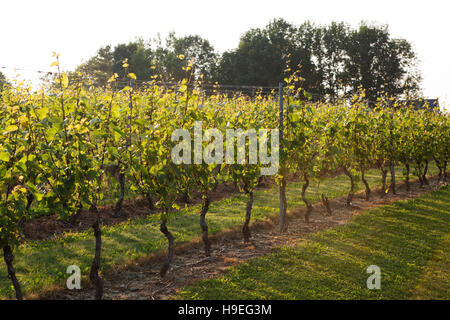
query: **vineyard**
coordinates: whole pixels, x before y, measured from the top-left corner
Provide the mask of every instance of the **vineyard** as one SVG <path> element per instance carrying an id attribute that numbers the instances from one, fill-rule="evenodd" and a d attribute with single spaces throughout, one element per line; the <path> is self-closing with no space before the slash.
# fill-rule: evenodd
<path id="1" fill-rule="evenodd" d="M 262 169 L 272 166 L 268 161 L 260 163 L 251 158 L 251 137 L 243 138 L 246 157 L 240 160 L 237 139 L 223 141 L 223 148 L 235 150 L 232 163 L 217 162 L 205 163 L 207 156 L 216 159 L 224 156 L 214 146 L 212 137 L 204 133 L 209 129 L 255 131 L 261 157 L 261 146 L 267 146 L 265 158 L 274 160 L 279 169 L 272 181 L 279 187 L 279 232 L 284 233 L 289 229 L 287 192 L 294 192 L 306 207 L 303 223 L 308 224 L 314 209 L 307 192 L 316 183 L 327 185 L 315 196 L 320 199 L 329 216 L 333 216 L 330 176 L 343 173 L 350 186 L 346 192 L 346 205 L 351 208 L 359 179 L 364 184 L 366 202 L 374 195 L 371 185 L 380 183 L 382 194 L 396 193 L 396 171 L 402 175 L 407 191 L 410 187 L 410 179 L 418 179 L 421 186 L 429 185 L 430 167 L 437 169 L 437 185 L 447 182 L 447 163 L 450 156 L 450 119 L 448 114 L 432 109 L 401 105 L 387 96 L 375 102 L 366 103 L 363 92 L 349 101 L 324 102 L 312 99 L 301 87 L 301 78 L 294 72 L 279 89 L 250 96 L 238 93 L 222 93 L 218 84 L 206 92 L 204 83 L 186 79 L 173 86 L 162 85 L 156 79 L 136 88 L 136 75 L 126 72 L 128 78 L 120 79 L 114 74 L 104 88 L 93 86 L 83 77 L 72 79 L 58 70 L 54 87 L 36 92 L 25 85 L 3 86 L 0 93 L 0 202 L 0 239 L 9 278 L 16 297 L 22 299 L 29 285 L 36 292 L 46 283 L 21 285 L 14 266 L 14 252 L 19 248 L 33 248 L 33 255 L 39 256 L 39 242 L 27 242 L 23 235 L 23 226 L 31 220 L 46 216 L 56 216 L 70 227 L 76 225 L 83 211 L 95 217 L 92 233 L 83 233 L 68 240 L 82 242 L 96 240 L 93 252 L 82 251 L 85 256 L 92 257 L 91 265 L 85 266 L 97 300 L 103 298 L 104 280 L 101 276 L 102 261 L 115 250 L 104 245 L 121 246 L 110 242 L 102 242 L 102 234 L 116 232 L 102 225 L 103 206 L 114 206 L 113 216 L 124 216 L 124 201 L 131 198 L 143 199 L 153 222 L 159 224 L 159 232 L 164 236 L 167 255 L 158 275 L 163 278 L 170 271 L 177 239 L 191 239 L 200 234 L 204 245 L 204 256 L 213 255 L 214 244 L 210 237 L 209 219 L 214 201 L 210 195 L 221 186 L 229 184 L 235 186 L 246 205 L 242 212 L 230 213 L 230 222 L 224 222 L 233 206 L 222 212 L 224 226 L 214 226 L 215 231 L 244 220 L 241 230 L 244 242 L 250 242 L 252 214 L 255 207 L 259 216 L 264 216 L 257 202 L 256 190 L 269 177 L 262 175 Z M 172 153 L 181 143 L 172 137 L 175 130 L 184 129 L 192 133 L 200 121 L 203 136 L 201 140 L 200 161 L 192 163 L 174 163 Z M 189 141 L 183 141 L 183 158 L 198 159 L 198 149 Z M 54 263 L 68 268 L 73 253 L 62 250 Z M 147 247 L 162 250 L 161 243 L 152 243 L 152 237 L 142 229 L 142 237 L 149 237 Z M 200 199 L 195 216 L 187 213 L 195 197 Z M 274 157 L 278 152 L 273 129 L 279 129 L 279 158 Z M 55 275 L 52 284 L 64 284 L 64 275 Z M 180 219 L 185 212 L 188 227 L 180 228 Z M 1 288 L 2 296 L 12 295 L 11 288 Z M 41 244 L 46 251 L 53 244 L 50 240 Z M 178 232 L 171 232 L 171 222 Z M 125 60 L 123 66 L 127 70 L 128 64 Z M 56 59 L 54 66 L 60 69 Z"/>

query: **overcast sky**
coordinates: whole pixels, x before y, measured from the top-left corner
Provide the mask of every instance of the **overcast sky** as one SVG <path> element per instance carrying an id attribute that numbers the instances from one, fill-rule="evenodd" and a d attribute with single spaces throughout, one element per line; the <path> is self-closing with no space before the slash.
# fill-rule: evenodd
<path id="1" fill-rule="evenodd" d="M 450 72 L 449 45 L 450 19 L 450 4 L 444 0 L 411 1 L 397 0 L 358 1 L 350 0 L 315 0 L 299 1 L 267 0 L 252 1 L 236 0 L 216 1 L 186 1 L 164 0 L 152 1 L 130 0 L 126 1 L 106 0 L 66 0 L 62 1 L 48 0 L 2 0 L 0 4 L 0 67 L 8 67 L 0 70 L 10 77 L 14 75 L 13 67 L 34 70 L 48 70 L 52 61 L 51 52 L 55 51 L 61 53 L 62 66 L 66 69 L 72 69 L 82 61 L 95 54 L 98 48 L 103 45 L 130 41 L 137 37 L 146 39 L 155 38 L 158 32 L 164 37 L 171 31 L 175 31 L 177 35 L 197 34 L 209 40 L 219 52 L 234 48 L 238 45 L 240 36 L 251 27 L 264 27 L 272 18 L 282 18 L 294 24 L 300 24 L 307 20 L 326 25 L 331 21 L 345 21 L 356 27 L 361 20 L 389 25 L 392 36 L 404 38 L 412 42 L 421 62 L 424 93 L 427 98 L 439 97 L 448 110 L 450 106 L 450 87 L 447 79 Z M 17 71 L 24 78 L 33 78 L 33 72 Z"/>

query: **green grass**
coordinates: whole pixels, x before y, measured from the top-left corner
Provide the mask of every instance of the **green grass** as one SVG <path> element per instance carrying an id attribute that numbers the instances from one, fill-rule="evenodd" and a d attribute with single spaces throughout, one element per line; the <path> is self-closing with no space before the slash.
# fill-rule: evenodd
<path id="1" fill-rule="evenodd" d="M 25 293 L 34 293 L 56 284 L 64 284 L 68 276 L 65 271 L 69 265 L 78 265 L 81 269 L 83 277 L 87 277 L 93 257 L 95 244 L 92 231 L 89 231 L 61 236 L 56 239 L 32 242 L 21 245 L 15 252 L 15 258 L 14 265 L 20 282 Z M 117 225 L 103 228 L 102 271 L 105 272 L 155 252 L 165 250 L 167 245 L 165 239 L 159 230 L 158 216 L 149 216 L 145 218 L 136 219 Z M 241 225 L 244 219 L 246 199 L 245 195 L 237 195 L 211 204 L 207 217 L 211 234 Z M 201 206 L 197 205 L 192 207 L 186 208 L 171 216 L 168 226 L 178 244 L 187 242 L 197 238 L 201 234 L 198 214 Z M 324 180 L 319 184 L 313 183 L 308 190 L 307 197 L 312 201 L 316 202 L 323 191 L 330 198 L 342 196 L 348 192 L 349 186 L 349 179 L 342 175 Z M 265 190 L 258 190 L 255 194 L 255 198 L 252 219 L 256 220 L 278 214 L 278 187 Z M 293 208 L 303 206 L 300 194 L 301 187 L 299 183 L 292 183 L 287 186 L 287 198 L 289 208 Z M 10 281 L 7 277 L 6 266 L 0 267 L 0 298 L 14 297 Z M 379 185 L 380 179 L 379 170 L 372 170 L 365 175 L 371 186 Z M 358 191 L 363 189 L 363 185 L 359 180 L 357 186 Z M 401 168 L 397 173 L 397 179 L 402 179 Z M 432 166 L 431 170 L 437 171 Z"/>
<path id="2" fill-rule="evenodd" d="M 203 281 L 181 291 L 178 298 L 189 299 L 417 299 L 450 299 L 450 283 L 448 277 L 450 242 L 450 188 L 448 186 L 413 200 L 402 201 L 367 211 L 357 216 L 348 224 L 312 235 L 294 247 L 284 247 L 277 250 L 272 254 L 251 260 L 231 269 L 225 276 Z M 381 269 L 381 290 L 368 290 L 366 283 L 367 279 L 370 275 L 365 272 L 370 265 L 378 265 Z"/>
<path id="3" fill-rule="evenodd" d="M 450 269 L 450 235 L 447 235 L 435 251 L 434 255 L 430 260 L 417 284 L 412 297 L 414 299 L 444 299 L 448 300 L 450 295 L 450 278 L 447 273 Z"/>

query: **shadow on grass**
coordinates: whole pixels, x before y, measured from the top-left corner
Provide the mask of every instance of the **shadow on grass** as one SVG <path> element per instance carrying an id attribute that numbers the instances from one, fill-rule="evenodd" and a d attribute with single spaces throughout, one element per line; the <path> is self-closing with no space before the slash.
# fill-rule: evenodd
<path id="1" fill-rule="evenodd" d="M 398 202 L 366 212 L 358 216 L 349 224 L 317 233 L 296 247 L 280 249 L 270 255 L 254 259 L 230 270 L 224 277 L 203 281 L 182 291 L 179 297 L 187 299 L 409 299 L 412 293 L 434 253 L 450 230 L 450 188 L 447 187 L 418 199 Z M 381 269 L 381 290 L 368 290 L 365 282 L 369 276 L 365 271 L 369 265 L 378 265 Z M 449 298 L 448 291 L 440 294 Z"/>

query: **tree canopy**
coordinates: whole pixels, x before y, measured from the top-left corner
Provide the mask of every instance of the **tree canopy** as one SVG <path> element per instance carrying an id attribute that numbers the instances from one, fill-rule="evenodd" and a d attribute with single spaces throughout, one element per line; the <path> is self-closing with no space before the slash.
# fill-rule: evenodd
<path id="1" fill-rule="evenodd" d="M 417 67 L 417 58 L 412 46 L 407 40 L 392 38 L 387 25 L 370 25 L 362 22 L 358 28 L 352 28 L 344 22 L 333 22 L 328 25 L 317 25 L 308 21 L 298 26 L 276 18 L 263 28 L 253 28 L 243 34 L 237 48 L 218 54 L 209 41 L 197 35 L 190 35 L 179 37 L 171 32 L 164 41 L 152 41 L 146 42 L 141 39 L 132 42 L 118 44 L 113 48 L 109 46 L 101 47 L 95 55 L 76 70 L 92 76 L 99 85 L 104 85 L 111 74 L 117 73 L 120 78 L 126 77 L 122 62 L 127 59 L 129 66 L 128 72 L 134 73 L 139 80 L 146 81 L 158 75 L 164 81 L 179 81 L 184 78 L 231 85 L 275 86 L 294 70 L 300 69 L 302 87 L 314 97 L 332 100 L 341 96 L 349 97 L 364 89 L 367 100 L 374 101 L 386 94 L 390 96 L 414 96 L 418 91 L 421 77 Z"/>

